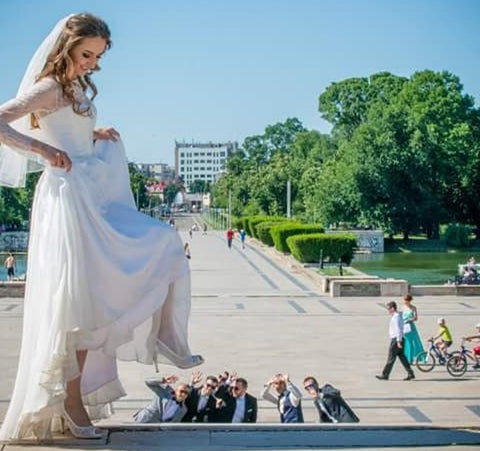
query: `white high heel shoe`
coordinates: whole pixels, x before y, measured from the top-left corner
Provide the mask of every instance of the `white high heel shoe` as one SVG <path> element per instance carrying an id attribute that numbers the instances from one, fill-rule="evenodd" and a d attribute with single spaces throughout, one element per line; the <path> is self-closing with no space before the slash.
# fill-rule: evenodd
<path id="1" fill-rule="evenodd" d="M 158 353 L 164 356 L 172 362 L 176 366 L 181 369 L 187 369 L 195 367 L 200 365 L 204 363 L 204 358 L 200 355 L 191 355 L 185 358 L 182 358 L 172 351 L 160 341 L 156 340 L 156 349 Z M 159 372 L 158 367 L 157 358 L 157 353 L 153 356 L 155 369 L 157 373 Z"/>
<path id="2" fill-rule="evenodd" d="M 64 431 L 65 424 L 70 430 L 70 431 L 75 438 L 84 439 L 98 439 L 103 437 L 103 435 L 94 425 L 88 426 L 80 426 L 76 425 L 64 408 L 61 418 L 62 424 L 62 430 Z"/>

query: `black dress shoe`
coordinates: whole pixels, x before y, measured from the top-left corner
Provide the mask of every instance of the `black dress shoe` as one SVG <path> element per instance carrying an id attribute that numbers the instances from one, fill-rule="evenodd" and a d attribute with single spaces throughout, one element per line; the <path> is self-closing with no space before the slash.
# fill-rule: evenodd
<path id="1" fill-rule="evenodd" d="M 413 374 L 411 374 L 409 375 L 402 380 L 406 381 L 410 380 L 415 379 L 415 375 Z"/>
<path id="2" fill-rule="evenodd" d="M 388 377 L 386 377 L 383 375 L 376 375 L 375 377 L 379 380 L 388 380 Z"/>

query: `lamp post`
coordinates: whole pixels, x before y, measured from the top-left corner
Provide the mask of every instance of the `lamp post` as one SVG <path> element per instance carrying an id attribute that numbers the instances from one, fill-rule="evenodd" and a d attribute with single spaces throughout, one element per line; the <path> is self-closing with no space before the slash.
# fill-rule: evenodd
<path id="1" fill-rule="evenodd" d="M 289 179 L 287 182 L 286 201 L 286 208 L 287 218 L 291 219 L 291 182 Z"/>
<path id="2" fill-rule="evenodd" d="M 229 230 L 232 226 L 232 195 L 231 190 L 229 190 L 228 205 L 228 228 Z"/>

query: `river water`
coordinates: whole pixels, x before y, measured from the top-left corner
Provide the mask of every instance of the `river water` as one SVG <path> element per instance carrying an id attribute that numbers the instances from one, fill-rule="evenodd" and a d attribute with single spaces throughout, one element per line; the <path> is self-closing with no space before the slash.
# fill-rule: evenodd
<path id="1" fill-rule="evenodd" d="M 433 285 L 445 284 L 449 279 L 453 279 L 458 273 L 458 264 L 462 264 L 466 263 L 469 257 L 473 255 L 480 262 L 480 255 L 471 252 L 424 252 L 369 254 L 356 254 L 351 264 L 355 268 L 363 272 L 371 275 L 375 275 L 386 278 L 406 279 L 410 284 L 417 285 Z"/>

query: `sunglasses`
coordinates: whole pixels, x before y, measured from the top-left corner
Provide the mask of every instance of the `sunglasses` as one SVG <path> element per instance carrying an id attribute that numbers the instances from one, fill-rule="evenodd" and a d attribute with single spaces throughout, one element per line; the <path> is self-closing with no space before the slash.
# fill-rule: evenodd
<path id="1" fill-rule="evenodd" d="M 204 385 L 208 388 L 215 389 L 218 387 L 215 385 L 214 385 L 208 383 Z"/>
<path id="2" fill-rule="evenodd" d="M 179 393 L 182 394 L 187 394 L 190 392 L 187 390 L 179 390 Z"/>
<path id="3" fill-rule="evenodd" d="M 237 391 L 241 390 L 241 387 L 235 386 L 233 386 L 231 387 L 233 391 Z"/>
<path id="4" fill-rule="evenodd" d="M 310 384 L 304 387 L 304 389 L 308 391 L 312 389 L 315 389 L 316 388 L 314 384 Z"/>

